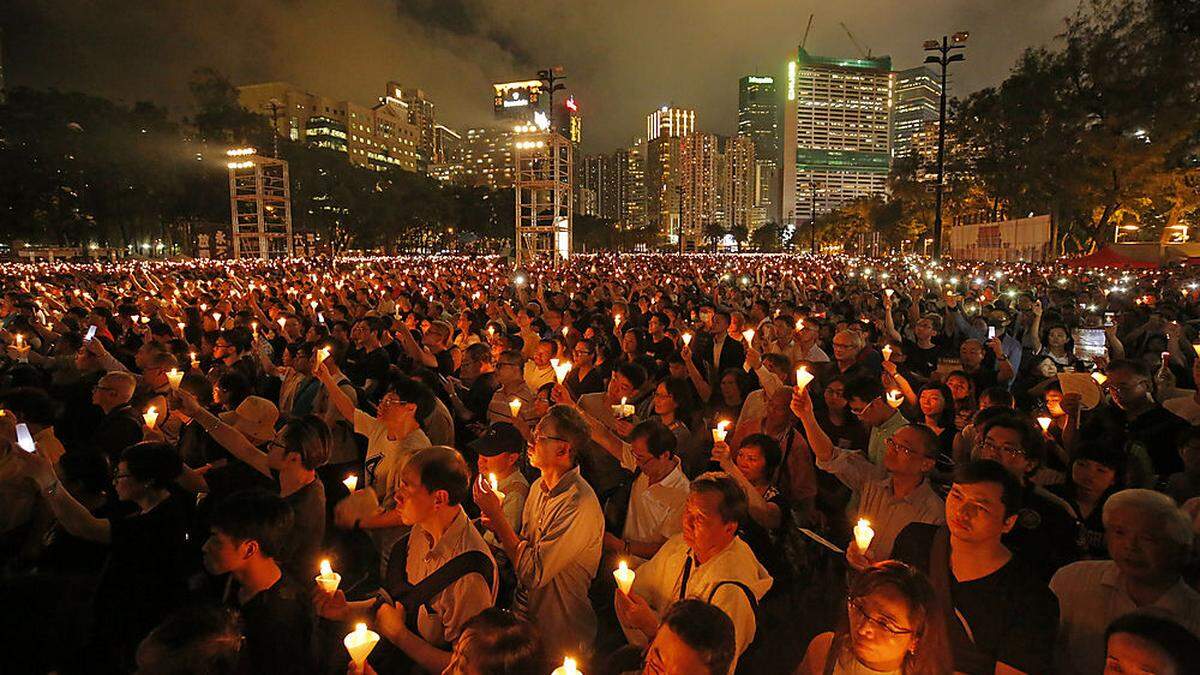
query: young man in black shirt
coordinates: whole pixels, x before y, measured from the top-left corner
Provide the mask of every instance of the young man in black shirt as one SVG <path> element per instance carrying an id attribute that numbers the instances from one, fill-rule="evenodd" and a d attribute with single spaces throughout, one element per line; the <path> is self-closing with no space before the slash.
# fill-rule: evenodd
<path id="1" fill-rule="evenodd" d="M 230 574 L 224 600 L 226 604 L 239 608 L 243 618 L 245 641 L 240 657 L 238 672 L 265 674 L 301 674 L 314 672 L 311 648 L 313 620 L 306 593 L 283 573 L 275 560 L 293 523 L 293 509 L 281 498 L 264 491 L 254 490 L 233 495 L 218 505 L 211 517 L 211 533 L 203 548 L 205 569 L 213 575 Z"/>
<path id="2" fill-rule="evenodd" d="M 914 522 L 901 531 L 893 546 L 892 556 L 920 568 L 928 575 L 946 613 L 946 623 L 951 641 L 956 671 L 970 675 L 1051 672 L 1052 650 L 1058 623 L 1058 605 L 1055 597 L 1024 561 L 1014 555 L 1000 539 L 1015 526 L 1020 507 L 1021 489 L 1019 482 L 1001 465 L 991 460 L 977 460 L 960 467 L 946 501 L 946 527 Z"/>

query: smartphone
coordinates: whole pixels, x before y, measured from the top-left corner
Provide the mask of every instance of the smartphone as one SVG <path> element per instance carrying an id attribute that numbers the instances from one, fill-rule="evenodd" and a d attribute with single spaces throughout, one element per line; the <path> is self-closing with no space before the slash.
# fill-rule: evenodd
<path id="1" fill-rule="evenodd" d="M 89 327 L 89 328 L 85 336 L 84 341 L 89 342 L 93 340 L 97 331 L 97 326 L 93 325 Z"/>
<path id="2" fill-rule="evenodd" d="M 990 340 L 995 338 L 996 334 L 996 328 L 993 326 L 988 326 L 988 339 Z"/>
<path id="3" fill-rule="evenodd" d="M 15 427 L 18 446 L 28 453 L 33 453 L 36 449 L 35 443 L 25 423 L 18 423 Z"/>
<path id="4" fill-rule="evenodd" d="M 1104 312 L 1104 326 L 1109 327 L 1114 325 L 1114 319 L 1115 315 L 1114 312 Z"/>

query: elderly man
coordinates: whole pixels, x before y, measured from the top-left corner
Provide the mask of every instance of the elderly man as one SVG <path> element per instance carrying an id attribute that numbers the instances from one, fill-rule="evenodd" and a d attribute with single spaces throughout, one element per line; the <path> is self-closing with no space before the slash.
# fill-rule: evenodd
<path id="1" fill-rule="evenodd" d="M 115 464 L 115 460 L 125 448 L 142 440 L 142 420 L 130 404 L 136 385 L 136 378 L 128 372 L 110 372 L 100 379 L 93 391 L 92 402 L 103 411 L 104 416 L 91 441 L 94 448 L 103 453 Z"/>
<path id="2" fill-rule="evenodd" d="M 1056 653 L 1058 672 L 1066 675 L 1100 673 L 1105 667 L 1105 629 L 1114 619 L 1137 610 L 1148 610 L 1166 615 L 1196 634 L 1200 634 L 1200 595 L 1183 581 L 1181 574 L 1192 546 L 1194 536 L 1188 518 L 1167 495 L 1144 489 L 1130 489 L 1119 492 L 1108 499 L 1103 508 L 1106 543 L 1111 560 L 1080 561 L 1064 567 L 1054 575 L 1049 586 L 1058 598 L 1061 610 Z"/>
<path id="3" fill-rule="evenodd" d="M 518 534 L 504 516 L 500 500 L 482 480 L 475 483 L 474 497 L 485 518 L 484 523 L 495 535 L 513 565 L 517 580 L 513 609 L 516 614 L 533 622 L 541 629 L 549 654 L 586 654 L 596 634 L 596 616 L 588 596 L 588 589 L 596 573 L 600 558 L 604 519 L 600 504 L 590 485 L 582 478 L 577 462 L 583 445 L 588 442 L 588 426 L 577 411 L 562 405 L 551 408 L 537 425 L 528 452 L 530 463 L 542 473 L 531 487 L 522 516 L 521 530 Z"/>
<path id="4" fill-rule="evenodd" d="M 865 337 L 861 331 L 848 329 L 839 332 L 835 335 L 832 342 L 833 350 L 833 359 L 816 373 L 822 385 L 839 376 L 850 379 L 864 378 L 877 380 L 881 373 L 877 364 L 873 368 L 863 360 L 868 356 L 864 351 L 866 344 Z M 879 358 L 876 352 L 875 359 Z"/>
<path id="5" fill-rule="evenodd" d="M 751 643 L 756 633 L 755 608 L 774 581 L 746 543 L 737 536 L 738 525 L 746 518 L 747 504 L 745 492 L 729 474 L 713 472 L 702 475 L 692 482 L 682 518 L 682 533 L 669 539 L 656 555 L 639 568 L 629 593 L 615 590 L 615 604 L 618 618 L 631 644 L 644 645 L 657 641 L 664 613 L 677 600 L 696 599 L 713 604 L 732 619 L 735 631 L 735 662 Z"/>

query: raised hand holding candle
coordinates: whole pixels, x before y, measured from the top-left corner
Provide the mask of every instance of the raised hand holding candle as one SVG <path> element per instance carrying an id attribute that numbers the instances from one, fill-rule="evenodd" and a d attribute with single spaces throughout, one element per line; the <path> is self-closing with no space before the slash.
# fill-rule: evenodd
<path id="1" fill-rule="evenodd" d="M 287 319 L 284 317 L 280 317 L 276 321 L 280 327 L 280 330 L 283 331 L 285 327 Z"/>
<path id="2" fill-rule="evenodd" d="M 729 420 L 723 420 L 718 422 L 717 426 L 712 431 L 713 438 L 714 442 L 724 442 L 728 432 L 728 427 L 733 423 Z"/>
<path id="3" fill-rule="evenodd" d="M 200 363 L 197 357 L 197 352 L 190 352 L 190 357 L 191 365 L 193 369 L 197 369 L 200 367 Z"/>
<path id="4" fill-rule="evenodd" d="M 859 519 L 853 530 L 856 545 L 860 552 L 864 553 L 869 547 L 874 537 L 875 533 L 867 519 Z"/>
<path id="5" fill-rule="evenodd" d="M 582 675 L 582 671 L 578 671 L 575 659 L 568 657 L 564 657 L 563 665 L 555 669 L 552 673 L 552 675 Z"/>
<path id="6" fill-rule="evenodd" d="M 892 346 L 888 345 L 884 345 L 881 351 L 885 361 L 890 361 L 890 357 L 893 352 Z"/>
<path id="7" fill-rule="evenodd" d="M 22 349 L 24 346 L 24 336 L 19 333 L 15 335 L 15 345 L 17 349 Z"/>
<path id="8" fill-rule="evenodd" d="M 316 364 L 319 365 L 330 356 L 331 352 L 330 347 L 326 346 L 319 349 L 316 356 Z"/>
<path id="9" fill-rule="evenodd" d="M 367 658 L 381 638 L 377 633 L 367 629 L 366 623 L 357 623 L 355 630 L 345 636 L 343 642 L 356 667 L 361 671 Z"/>
<path id="10" fill-rule="evenodd" d="M 150 406 L 143 415 L 143 418 L 146 426 L 150 429 L 154 429 L 158 416 L 158 412 L 156 406 Z"/>
<path id="11" fill-rule="evenodd" d="M 166 374 L 170 386 L 172 390 L 178 390 L 180 386 L 184 373 L 176 368 L 171 368 Z"/>
<path id="12" fill-rule="evenodd" d="M 691 333 L 684 333 L 681 337 L 682 343 L 683 341 L 684 346 L 688 346 L 690 343 L 693 337 Z"/>
<path id="13" fill-rule="evenodd" d="M 341 575 L 333 571 L 331 567 L 330 561 L 326 559 L 321 561 L 319 566 L 320 570 L 320 574 L 315 577 L 316 582 L 325 593 L 330 594 L 334 593 L 337 589 L 341 580 Z"/>
<path id="14" fill-rule="evenodd" d="M 632 584 L 635 578 L 635 572 L 629 568 L 626 560 L 620 560 L 618 568 L 613 573 L 617 584 L 622 593 L 628 595 Z"/>
<path id="15" fill-rule="evenodd" d="M 350 492 L 354 492 L 356 490 L 358 479 L 357 475 L 353 474 L 349 474 L 342 482 Z"/>
<path id="16" fill-rule="evenodd" d="M 569 362 L 561 362 L 557 365 L 554 368 L 558 384 L 562 385 L 572 368 L 572 363 L 568 361 Z"/>
<path id="17" fill-rule="evenodd" d="M 797 388 L 803 391 L 807 386 L 816 377 L 808 370 L 807 366 L 800 366 L 796 372 Z"/>
<path id="18" fill-rule="evenodd" d="M 512 418 L 517 418 L 521 409 L 522 405 L 521 400 L 517 398 L 513 398 L 509 403 Z"/>
<path id="19" fill-rule="evenodd" d="M 742 335 L 746 343 L 749 344 L 753 339 L 755 335 L 755 331 L 752 329 L 748 329 L 744 331 L 743 330 Z"/>
<path id="20" fill-rule="evenodd" d="M 904 403 L 904 396 L 900 391 L 896 390 L 887 391 L 886 397 L 887 403 L 894 408 L 898 408 Z"/>

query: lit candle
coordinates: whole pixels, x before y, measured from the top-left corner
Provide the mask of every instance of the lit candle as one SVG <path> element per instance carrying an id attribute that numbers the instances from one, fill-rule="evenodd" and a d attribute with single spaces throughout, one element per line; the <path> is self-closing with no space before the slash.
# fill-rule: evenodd
<path id="1" fill-rule="evenodd" d="M 622 316 L 621 314 L 617 314 L 614 316 L 614 320 L 615 326 L 619 326 L 622 320 Z"/>
<path id="2" fill-rule="evenodd" d="M 357 623 L 354 631 L 345 636 L 343 642 L 358 670 L 362 670 L 367 658 L 381 638 L 377 633 L 367 629 L 366 623 Z"/>
<path id="3" fill-rule="evenodd" d="M 1200 357 L 1200 344 L 1193 344 L 1193 347 L 1197 355 L 1197 357 Z"/>
<path id="4" fill-rule="evenodd" d="M 512 418 L 517 418 L 518 415 L 521 409 L 522 404 L 521 400 L 517 398 L 513 398 L 509 403 Z"/>
<path id="5" fill-rule="evenodd" d="M 319 349 L 316 356 L 316 364 L 319 365 L 323 363 L 323 361 L 329 357 L 331 353 L 331 350 L 329 346 L 326 346 Z"/>
<path id="6" fill-rule="evenodd" d="M 753 339 L 756 332 L 752 329 L 748 329 L 744 331 L 743 330 L 742 335 L 746 343 L 749 344 Z"/>
<path id="7" fill-rule="evenodd" d="M 581 671 L 577 670 L 577 665 L 575 659 L 568 657 L 564 657 L 563 665 L 555 669 L 552 673 L 552 675 L 582 675 Z"/>
<path id="8" fill-rule="evenodd" d="M 560 329 L 564 337 L 567 337 L 569 334 L 569 328 L 568 326 L 564 326 Z"/>
<path id="9" fill-rule="evenodd" d="M 177 328 L 178 328 L 180 332 L 184 331 L 186 327 L 186 323 L 184 322 L 177 322 Z"/>
<path id="10" fill-rule="evenodd" d="M 568 361 L 569 362 L 562 362 L 556 366 L 554 366 L 557 382 L 562 385 L 572 368 L 572 363 Z"/>
<path id="11" fill-rule="evenodd" d="M 495 331 L 494 327 L 489 325 L 487 328 L 487 330 L 489 337 L 495 336 L 494 335 Z"/>
<path id="12" fill-rule="evenodd" d="M 258 322 L 253 320 L 252 325 L 252 331 L 254 335 L 257 335 L 258 329 Z"/>
<path id="13" fill-rule="evenodd" d="M 728 432 L 728 427 L 733 423 L 729 420 L 721 420 L 712 431 L 712 434 L 714 442 L 724 442 Z"/>
<path id="14" fill-rule="evenodd" d="M 22 349 L 24 346 L 24 336 L 19 333 L 15 335 L 15 345 L 17 349 Z"/>
<path id="15" fill-rule="evenodd" d="M 330 561 L 326 559 L 320 562 L 320 574 L 315 577 L 316 582 L 325 593 L 330 594 L 334 593 L 337 589 L 341 580 L 341 575 L 333 571 L 331 567 Z"/>
<path id="16" fill-rule="evenodd" d="M 191 367 L 195 369 L 200 367 L 200 363 L 197 357 L 197 352 L 190 352 Z"/>
<path id="17" fill-rule="evenodd" d="M 635 578 L 635 572 L 629 568 L 626 560 L 620 560 L 618 568 L 613 573 L 617 584 L 622 593 L 628 595 L 632 584 Z"/>
<path id="18" fill-rule="evenodd" d="M 691 333 L 683 333 L 681 337 L 684 346 L 688 346 L 693 337 Z"/>
<path id="19" fill-rule="evenodd" d="M 890 288 L 886 288 L 888 289 L 885 289 L 885 293 L 888 298 L 892 297 L 894 290 Z"/>
<path id="20" fill-rule="evenodd" d="M 277 319 L 277 323 L 279 324 L 281 332 L 284 329 L 287 321 L 286 317 L 281 317 Z"/>
<path id="21" fill-rule="evenodd" d="M 1102 386 L 1108 379 L 1106 375 L 1102 372 L 1098 371 L 1094 371 L 1091 375 L 1092 378 L 1097 384 Z"/>
<path id="22" fill-rule="evenodd" d="M 1049 428 L 1052 422 L 1052 418 L 1048 416 L 1037 416 L 1037 421 L 1041 427 L 1044 433 L 1048 433 Z"/>
<path id="23" fill-rule="evenodd" d="M 158 416 L 158 412 L 155 406 L 150 406 L 143 415 L 143 418 L 146 426 L 150 429 L 154 429 Z"/>
<path id="24" fill-rule="evenodd" d="M 140 317 L 139 315 L 135 314 L 131 316 L 131 322 L 135 324 L 139 323 Z"/>
<path id="25" fill-rule="evenodd" d="M 798 332 L 804 330 L 804 323 L 803 319 L 797 319 L 795 326 L 795 330 Z"/>
<path id="26" fill-rule="evenodd" d="M 166 373 L 170 386 L 172 390 L 178 390 L 182 380 L 184 373 L 176 368 L 173 368 Z"/>
<path id="27" fill-rule="evenodd" d="M 215 323 L 219 326 L 221 321 L 222 315 L 221 313 L 214 312 L 212 315 L 213 318 Z"/>
<path id="28" fill-rule="evenodd" d="M 498 480 L 495 473 L 488 473 L 488 479 L 491 490 L 502 503 L 506 495 L 498 489 Z"/>
<path id="29" fill-rule="evenodd" d="M 861 553 L 865 553 L 874 538 L 875 533 L 867 519 L 859 519 L 853 530 L 856 545 Z"/>
<path id="30" fill-rule="evenodd" d="M 890 361 L 890 357 L 893 352 L 893 350 L 890 345 L 884 345 L 881 351 L 885 361 Z"/>
<path id="31" fill-rule="evenodd" d="M 796 370 L 796 376 L 797 386 L 799 390 L 804 390 L 807 386 L 815 377 L 812 373 L 810 373 L 807 367 L 802 365 Z"/>
<path id="32" fill-rule="evenodd" d="M 898 408 L 904 403 L 904 395 L 898 390 L 891 390 L 887 392 L 886 397 L 887 403 L 894 408 Z"/>
<path id="33" fill-rule="evenodd" d="M 349 474 L 342 482 L 350 492 L 354 492 L 356 490 L 358 479 L 357 475 L 353 474 Z"/>

